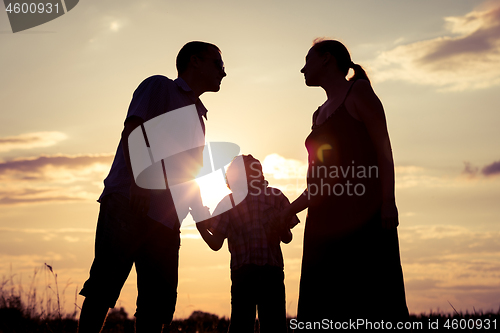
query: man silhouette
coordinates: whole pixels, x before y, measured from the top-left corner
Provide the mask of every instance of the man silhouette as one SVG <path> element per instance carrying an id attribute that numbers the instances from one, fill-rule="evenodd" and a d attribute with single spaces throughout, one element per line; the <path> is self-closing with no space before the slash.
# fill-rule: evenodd
<path id="1" fill-rule="evenodd" d="M 133 130 L 140 126 L 144 132 L 143 123 L 162 114 L 190 105 L 195 104 L 203 133 L 207 110 L 198 97 L 204 93 L 219 91 L 222 78 L 226 76 L 220 51 L 216 45 L 196 41 L 185 44 L 177 55 L 176 63 L 178 78 L 174 80 L 158 75 L 145 79 L 134 92 L 125 121 L 120 142 L 109 174 L 104 181 L 105 188 L 98 201 L 101 205 L 97 225 L 95 247 L 95 256 L 90 272 L 90 276 L 79 293 L 86 297 L 82 306 L 78 333 L 100 332 L 109 308 L 113 308 L 134 263 L 136 267 L 138 292 L 136 316 L 136 332 L 161 332 L 163 325 L 171 322 L 175 309 L 177 294 L 178 272 L 178 254 L 180 243 L 180 225 L 188 210 L 178 216 L 170 190 L 149 190 L 137 186 L 133 175 L 129 152 L 128 137 Z M 203 210 L 199 188 L 197 194 L 193 196 L 189 204 L 193 212 Z M 194 157 L 197 164 L 202 165 L 202 155 L 195 152 Z M 175 144 L 175 142 L 165 142 L 165 144 Z"/>

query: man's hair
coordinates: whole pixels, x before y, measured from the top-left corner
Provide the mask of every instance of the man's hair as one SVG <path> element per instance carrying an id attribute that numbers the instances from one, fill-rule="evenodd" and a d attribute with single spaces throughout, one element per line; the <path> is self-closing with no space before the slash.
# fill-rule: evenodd
<path id="1" fill-rule="evenodd" d="M 215 45 L 210 43 L 198 41 L 191 41 L 184 45 L 179 52 L 176 59 L 176 67 L 179 75 L 187 70 L 190 60 L 193 55 L 197 56 L 201 58 L 207 53 L 210 47 L 214 48 L 219 52 L 221 52 L 219 48 Z"/>

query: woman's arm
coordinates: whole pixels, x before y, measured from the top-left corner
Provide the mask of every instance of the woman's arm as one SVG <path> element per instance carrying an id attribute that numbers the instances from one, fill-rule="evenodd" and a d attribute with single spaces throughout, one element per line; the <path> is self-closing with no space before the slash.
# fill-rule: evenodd
<path id="1" fill-rule="evenodd" d="M 281 225 L 287 225 L 289 221 L 291 221 L 292 216 L 296 215 L 297 214 L 307 208 L 308 208 L 309 202 L 308 194 L 308 190 L 306 189 L 301 195 L 282 211 L 280 218 L 280 221 Z"/>
<path id="2" fill-rule="evenodd" d="M 378 163 L 379 173 L 381 180 L 383 201 L 382 206 L 382 225 L 386 228 L 394 228 L 398 226 L 398 213 L 395 201 L 395 182 L 394 165 L 391 145 L 388 133 L 385 114 L 382 104 L 372 88 L 369 82 L 365 80 L 358 80 L 353 88 L 352 95 L 355 107 L 355 112 L 365 125 L 376 150 Z"/>
<path id="3" fill-rule="evenodd" d="M 212 250 L 217 251 L 222 247 L 224 241 L 224 237 L 216 232 L 212 233 L 208 230 L 209 222 L 211 220 L 204 220 L 206 221 L 198 222 L 197 221 L 196 226 L 201 235 L 203 239 L 209 246 Z"/>

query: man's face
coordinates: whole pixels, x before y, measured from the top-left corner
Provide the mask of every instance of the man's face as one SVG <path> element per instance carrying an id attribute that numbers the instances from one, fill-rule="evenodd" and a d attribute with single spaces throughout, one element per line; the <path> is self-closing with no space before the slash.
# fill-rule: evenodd
<path id="1" fill-rule="evenodd" d="M 222 78 L 226 76 L 224 65 L 222 60 L 221 55 L 214 47 L 210 47 L 203 57 L 201 62 L 200 75 L 199 79 L 203 82 L 206 87 L 206 91 L 216 92 L 220 90 L 220 86 Z"/>

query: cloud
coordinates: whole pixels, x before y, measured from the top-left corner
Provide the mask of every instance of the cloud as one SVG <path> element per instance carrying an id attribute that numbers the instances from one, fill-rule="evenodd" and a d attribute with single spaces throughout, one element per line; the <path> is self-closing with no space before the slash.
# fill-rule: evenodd
<path id="1" fill-rule="evenodd" d="M 432 226 L 420 225 L 408 227 L 400 227 L 400 232 L 401 250 L 408 263 L 431 264 L 442 264 L 448 262 L 461 262 L 464 267 L 468 265 L 473 267 L 477 274 L 481 267 L 486 268 L 485 263 L 489 262 L 497 266 L 496 259 L 500 253 L 500 232 L 496 231 L 476 231 L 464 227 L 453 225 L 436 225 Z"/>
<path id="2" fill-rule="evenodd" d="M 478 173 L 479 168 L 474 166 L 469 162 L 468 161 L 464 161 L 464 169 L 462 172 L 462 174 L 467 175 L 473 177 Z"/>
<path id="3" fill-rule="evenodd" d="M 35 132 L 31 133 L 27 133 L 15 136 L 4 137 L 0 137 L 0 152 L 6 152 L 17 149 L 29 149 L 52 146 L 56 144 L 61 141 L 65 140 L 67 137 L 64 133 L 58 132 Z"/>
<path id="4" fill-rule="evenodd" d="M 491 298 L 488 294 L 499 295 L 498 279 L 500 275 L 499 261 L 500 249 L 500 231 L 485 231 L 453 225 L 415 225 L 407 227 L 399 227 L 401 258 L 405 280 L 408 304 L 412 311 L 420 312 L 428 310 L 428 305 L 433 304 L 437 308 L 452 310 L 449 306 L 448 300 L 458 309 L 471 309 L 473 305 L 477 310 L 481 309 L 488 310 L 498 307 L 498 298 Z"/>
<path id="5" fill-rule="evenodd" d="M 500 161 L 496 161 L 484 167 L 483 168 L 481 171 L 483 175 L 488 176 L 499 175 L 500 173 Z"/>
<path id="6" fill-rule="evenodd" d="M 30 228 L 22 228 L 0 227 L 0 233 L 8 233 L 14 235 L 24 234 L 31 235 L 38 235 L 42 240 L 46 241 L 50 241 L 56 237 L 57 235 L 61 235 L 63 240 L 71 243 L 80 241 L 83 235 L 91 235 L 95 233 L 95 229 L 75 228 L 44 229 Z"/>
<path id="7" fill-rule="evenodd" d="M 415 166 L 395 166 L 395 173 L 396 185 L 397 189 L 409 188 L 416 187 L 426 187 L 430 188 L 443 187 L 453 187 L 458 185 L 455 179 L 444 177 L 440 175 L 432 175 L 432 171 L 421 167 Z"/>
<path id="8" fill-rule="evenodd" d="M 500 161 L 496 161 L 492 163 L 485 166 L 481 169 L 481 173 L 482 175 L 487 177 L 500 175 Z M 464 161 L 464 169 L 461 174 L 463 174 L 472 178 L 473 178 L 478 175 L 479 171 L 479 167 L 473 166 L 472 163 L 466 161 L 465 163 Z"/>
<path id="9" fill-rule="evenodd" d="M 24 158 L 0 163 L 0 176 L 10 171 L 14 171 L 22 173 L 30 174 L 34 173 L 39 174 L 43 173 L 44 168 L 51 167 L 56 168 L 73 169 L 85 168 L 91 165 L 98 164 L 103 164 L 108 165 L 112 162 L 113 154 L 99 154 L 97 155 L 64 155 L 44 156 L 44 155 L 33 158 Z"/>
<path id="10" fill-rule="evenodd" d="M 266 156 L 262 162 L 264 175 L 270 181 L 270 185 L 281 189 L 285 194 L 296 195 L 302 193 L 306 187 L 306 180 L 308 167 L 307 163 L 293 159 L 288 159 L 275 153 Z M 441 188 L 463 186 L 468 184 L 458 177 L 451 177 L 441 174 L 437 171 L 428 169 L 422 167 L 409 165 L 409 166 L 395 166 L 396 182 L 397 189 L 420 187 L 431 188 Z M 462 172 L 473 176 L 474 167 L 468 162 L 466 162 L 466 170 Z"/>
<path id="11" fill-rule="evenodd" d="M 60 234 L 73 233 L 77 234 L 82 233 L 94 233 L 96 229 L 84 228 L 70 228 L 48 229 L 25 228 L 22 228 L 0 227 L 0 232 L 15 232 L 31 234 L 44 234 L 55 233 Z"/>
<path id="12" fill-rule="evenodd" d="M 306 179 L 308 166 L 306 162 L 293 159 L 288 159 L 275 153 L 266 156 L 262 162 L 263 172 L 267 180 L 270 182 L 270 186 L 280 189 L 282 192 L 292 200 L 292 198 L 302 193 L 306 187 Z"/>
<path id="13" fill-rule="evenodd" d="M 70 155 L 40 156 L 32 158 L 24 158 L 0 163 L 0 205 L 25 204 L 47 202 L 60 202 L 80 200 L 95 200 L 101 190 L 102 182 L 108 171 L 114 154 L 101 154 L 99 155 Z"/>
<path id="14" fill-rule="evenodd" d="M 79 196 L 75 195 L 73 196 L 67 195 L 63 196 L 59 195 L 34 196 L 24 196 L 18 193 L 11 194 L 0 197 L 0 205 L 28 204 L 31 203 L 54 202 L 71 201 L 80 200 L 84 200 L 88 198 L 85 196 Z M 55 190 L 47 193 L 48 194 L 55 192 L 59 192 L 59 190 Z"/>
<path id="15" fill-rule="evenodd" d="M 449 35 L 399 46 L 393 49 L 381 53 L 371 66 L 374 72 L 373 77 L 375 81 L 401 80 L 413 83 L 440 87 L 444 90 L 462 91 L 468 89 L 482 89 L 500 84 L 500 22 L 500 6 L 485 10 L 474 11 L 462 16 L 444 18 Z"/>
<path id="16" fill-rule="evenodd" d="M 262 163 L 263 167 L 263 173 L 276 179 L 288 179 L 305 178 L 307 173 L 307 163 L 292 159 L 287 159 L 277 154 L 271 154 L 267 155 Z"/>

